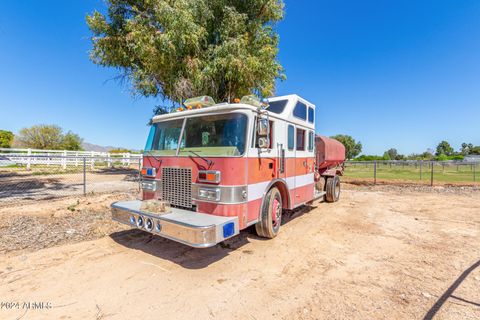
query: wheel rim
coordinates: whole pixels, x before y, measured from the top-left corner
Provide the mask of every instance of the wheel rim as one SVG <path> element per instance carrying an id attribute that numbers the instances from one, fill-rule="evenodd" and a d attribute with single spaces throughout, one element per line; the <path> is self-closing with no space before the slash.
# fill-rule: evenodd
<path id="1" fill-rule="evenodd" d="M 335 189 L 335 198 L 337 199 L 339 197 L 340 191 L 340 185 L 339 180 L 336 180 Z"/>
<path id="2" fill-rule="evenodd" d="M 278 226 L 281 220 L 281 212 L 282 210 L 280 202 L 277 198 L 276 196 L 273 200 L 272 205 L 272 212 L 273 226 L 276 227 Z"/>

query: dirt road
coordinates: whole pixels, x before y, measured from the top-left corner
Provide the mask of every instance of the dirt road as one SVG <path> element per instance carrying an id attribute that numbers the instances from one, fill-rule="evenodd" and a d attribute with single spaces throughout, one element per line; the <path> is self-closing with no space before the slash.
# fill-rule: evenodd
<path id="1" fill-rule="evenodd" d="M 315 208 L 298 212 L 284 224 L 278 237 L 272 240 L 260 239 L 251 232 L 245 232 L 225 244 L 208 249 L 194 249 L 138 231 L 118 229 L 94 240 L 65 242 L 41 250 L 23 249 L 3 253 L 0 259 L 0 301 L 14 303 L 0 309 L 0 319 L 154 319 L 419 319 L 427 315 L 439 319 L 480 319 L 480 192 L 421 192 L 398 189 L 356 187 L 350 186 L 350 190 L 344 190 L 341 201 L 334 204 L 318 204 Z M 26 302 L 44 302 L 42 308 L 27 308 Z M 22 215 L 30 214 L 27 209 Z"/>

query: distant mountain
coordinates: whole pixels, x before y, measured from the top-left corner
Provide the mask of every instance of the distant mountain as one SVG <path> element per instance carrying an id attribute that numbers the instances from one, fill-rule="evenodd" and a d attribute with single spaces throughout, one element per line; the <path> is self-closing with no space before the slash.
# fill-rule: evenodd
<path id="1" fill-rule="evenodd" d="M 89 143 L 87 142 L 83 142 L 81 146 L 85 151 L 104 152 L 108 152 L 115 149 L 128 149 L 128 148 L 119 147 L 107 146 L 102 146 L 94 144 Z M 135 152 L 135 153 L 139 152 L 139 150 L 135 150 L 129 149 L 131 152 Z"/>

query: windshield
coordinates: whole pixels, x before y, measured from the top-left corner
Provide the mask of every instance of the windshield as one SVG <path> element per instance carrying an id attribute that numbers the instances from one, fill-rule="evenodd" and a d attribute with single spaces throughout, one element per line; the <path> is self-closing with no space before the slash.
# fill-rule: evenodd
<path id="1" fill-rule="evenodd" d="M 185 127 L 179 150 L 179 156 L 240 156 L 245 152 L 245 148 L 247 120 L 247 116 L 239 113 L 214 115 L 199 117 L 194 117 L 186 119 Z M 156 123 L 153 125 L 145 149 L 146 153 L 157 155 L 175 155 L 183 122 L 183 119 L 174 120 Z"/>
<path id="2" fill-rule="evenodd" d="M 175 155 L 178 145 L 179 138 L 183 122 L 183 119 L 178 119 L 169 121 L 154 123 L 151 128 L 145 149 L 145 153 L 150 153 L 158 155 Z"/>

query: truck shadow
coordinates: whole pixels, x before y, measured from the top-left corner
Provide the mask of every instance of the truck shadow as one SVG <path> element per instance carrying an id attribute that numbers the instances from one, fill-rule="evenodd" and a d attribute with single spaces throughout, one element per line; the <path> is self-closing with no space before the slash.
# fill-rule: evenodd
<path id="1" fill-rule="evenodd" d="M 187 269 L 202 269 L 207 267 L 211 264 L 220 260 L 228 256 L 233 251 L 241 251 L 242 254 L 251 254 L 252 250 L 242 250 L 242 247 L 249 243 L 252 238 L 256 241 L 270 241 L 270 239 L 261 238 L 256 235 L 254 225 L 241 231 L 239 235 L 229 239 L 210 248 L 198 249 L 137 229 L 121 231 L 110 234 L 111 239 L 117 243 L 130 249 L 140 250 L 146 253 L 162 259 L 168 260 Z M 316 207 L 305 206 L 297 210 L 285 214 L 282 225 L 288 224 L 291 221 L 316 208 Z"/>
<path id="2" fill-rule="evenodd" d="M 132 229 L 113 233 L 110 236 L 115 242 L 130 249 L 140 250 L 146 253 L 162 259 L 168 260 L 185 268 L 190 269 L 201 269 L 207 267 L 211 264 L 224 258 L 232 251 L 237 250 L 249 242 L 248 239 L 251 236 L 249 230 L 245 230 L 235 237 L 213 247 L 200 249 L 190 247 L 186 245 L 137 229 Z"/>
<path id="3" fill-rule="evenodd" d="M 430 320 L 434 318 L 437 313 L 442 307 L 446 301 L 450 298 L 464 303 L 472 305 L 476 307 L 480 307 L 480 302 L 476 302 L 465 299 L 457 296 L 453 294 L 454 292 L 460 285 L 475 269 L 480 267 L 480 259 L 478 261 L 465 270 L 438 299 L 427 312 L 423 319 L 426 320 Z"/>

